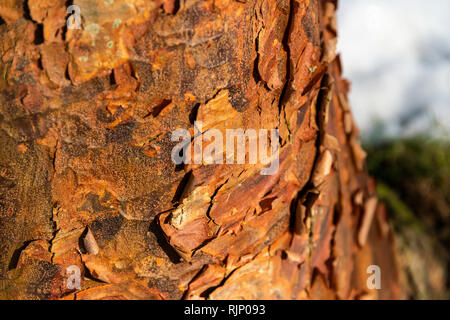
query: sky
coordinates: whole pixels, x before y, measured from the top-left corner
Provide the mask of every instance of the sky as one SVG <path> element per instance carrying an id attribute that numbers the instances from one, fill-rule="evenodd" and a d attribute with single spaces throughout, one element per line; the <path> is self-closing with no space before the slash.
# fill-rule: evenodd
<path id="1" fill-rule="evenodd" d="M 363 133 L 367 133 L 377 120 L 385 123 L 388 135 L 407 135 L 425 131 L 440 135 L 450 130 L 450 0 L 340 0 L 338 8 L 338 48 L 343 64 L 343 75 L 353 83 L 349 98 L 357 122 Z"/>

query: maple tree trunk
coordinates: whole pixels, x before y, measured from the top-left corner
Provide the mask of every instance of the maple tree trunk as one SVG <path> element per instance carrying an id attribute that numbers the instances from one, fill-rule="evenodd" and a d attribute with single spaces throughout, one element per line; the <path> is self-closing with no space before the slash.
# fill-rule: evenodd
<path id="1" fill-rule="evenodd" d="M 66 1 L 0 1 L 0 145 L 0 297 L 4 299 L 107 299 L 112 298 L 135 299 L 306 299 L 401 298 L 392 235 L 365 168 L 365 158 L 346 98 L 350 86 L 341 76 L 341 67 L 336 52 L 336 1 L 318 0 L 179 1 L 169 0 L 72 1 L 80 8 L 81 29 L 66 28 Z M 174 164 L 170 154 L 177 142 L 171 139 L 173 130 L 185 129 L 194 134 L 194 121 L 203 123 L 202 132 L 212 129 L 279 129 L 279 169 L 273 174 L 261 175 L 262 164 Z M 381 289 L 369 289 L 367 268 L 373 264 L 381 268 Z M 80 289 L 68 282 L 73 268 L 81 270 Z"/>

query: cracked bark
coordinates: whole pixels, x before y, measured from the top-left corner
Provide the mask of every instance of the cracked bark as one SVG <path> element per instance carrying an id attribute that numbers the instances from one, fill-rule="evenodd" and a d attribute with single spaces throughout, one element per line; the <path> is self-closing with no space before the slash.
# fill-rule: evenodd
<path id="1" fill-rule="evenodd" d="M 1 299 L 100 299 L 104 298 L 141 299 L 304 299 L 401 298 L 391 232 L 381 208 L 374 207 L 374 187 L 365 170 L 365 154 L 358 141 L 358 132 L 346 100 L 349 84 L 341 76 L 341 66 L 336 53 L 336 0 L 169 1 L 100 1 L 74 0 L 80 6 L 83 24 L 80 30 L 66 29 L 65 1 L 0 1 L 0 76 L 0 248 Z M 209 129 L 280 129 L 280 169 L 273 175 L 260 175 L 261 165 L 174 165 L 170 157 L 172 148 L 171 133 L 180 127 L 194 133 L 194 120 L 203 122 L 203 132 Z M 373 264 L 381 266 L 381 290 L 368 290 L 366 268 Z M 83 271 L 80 290 L 67 289 L 67 267 L 75 265 Z"/>

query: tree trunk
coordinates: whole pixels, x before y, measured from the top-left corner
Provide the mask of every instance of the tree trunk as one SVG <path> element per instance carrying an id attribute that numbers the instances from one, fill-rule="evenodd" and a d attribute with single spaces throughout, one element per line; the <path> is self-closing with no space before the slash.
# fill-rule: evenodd
<path id="1" fill-rule="evenodd" d="M 82 18 L 78 22 L 76 8 L 67 15 L 64 0 L 18 1 L 0 0 L 0 75 L 0 247 L 0 299 L 99 299 L 103 298 L 144 299 L 309 299 L 400 298 L 392 236 L 383 208 L 377 204 L 374 187 L 367 174 L 363 152 L 346 98 L 350 84 L 340 77 L 342 67 L 336 54 L 336 0 L 163 1 L 125 0 L 106 1 L 75 0 Z M 178 142 L 172 139 L 175 129 L 187 129 L 192 137 L 192 150 L 199 140 L 203 151 L 211 143 L 197 134 L 208 132 L 222 133 L 225 145 L 226 129 L 278 129 L 279 141 L 272 136 L 270 143 L 279 144 L 279 166 L 276 172 L 260 174 L 267 163 L 250 164 L 250 146 L 244 164 L 209 164 L 205 156 L 202 163 L 175 164 L 170 156 Z M 372 289 L 368 282 L 371 264 L 381 267 L 381 289 Z M 80 286 L 76 285 L 77 270 L 81 270 Z"/>

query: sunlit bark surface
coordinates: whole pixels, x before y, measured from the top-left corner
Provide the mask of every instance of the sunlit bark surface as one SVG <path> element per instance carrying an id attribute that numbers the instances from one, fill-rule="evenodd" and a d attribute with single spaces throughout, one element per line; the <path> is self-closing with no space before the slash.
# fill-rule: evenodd
<path id="1" fill-rule="evenodd" d="M 75 0 L 81 11 L 81 29 L 66 28 L 66 1 L 0 0 L 0 254 L 1 299 L 325 299 L 400 298 L 392 235 L 365 168 L 365 157 L 346 97 L 350 85 L 341 76 L 341 66 L 336 52 L 336 1 L 318 0 L 181 1 L 169 0 Z M 279 170 L 271 175 L 260 175 L 263 164 L 174 164 L 170 154 L 177 142 L 170 141 L 173 130 L 182 128 L 194 133 L 194 121 L 202 121 L 202 131 L 234 129 L 279 129 L 280 141 Z M 381 268 L 381 290 L 367 287 L 367 268 L 373 264 Z M 81 269 L 81 288 L 75 289 L 68 282 L 70 266 Z"/>

